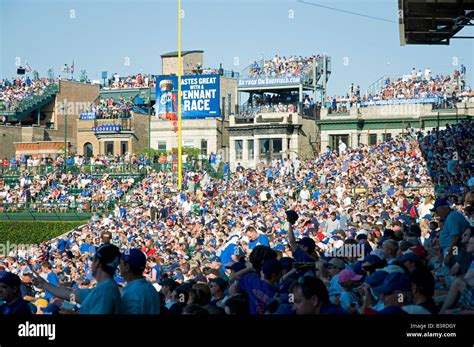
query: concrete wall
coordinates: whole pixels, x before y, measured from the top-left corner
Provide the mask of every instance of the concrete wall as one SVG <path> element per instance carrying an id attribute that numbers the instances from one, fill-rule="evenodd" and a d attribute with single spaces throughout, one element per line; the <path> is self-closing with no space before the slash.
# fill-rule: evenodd
<path id="1" fill-rule="evenodd" d="M 142 151 L 148 148 L 148 115 L 135 114 L 131 113 L 133 114 L 132 121 L 132 128 L 134 135 L 132 138 L 131 148 L 130 151 L 137 153 Z"/>
<path id="2" fill-rule="evenodd" d="M 100 147 L 99 142 L 92 130 L 94 126 L 94 120 L 81 120 L 77 119 L 77 153 L 80 155 L 84 155 L 84 144 L 88 143 L 88 142 L 92 144 L 93 148 L 93 154 L 95 155 L 100 154 Z"/>
<path id="3" fill-rule="evenodd" d="M 225 115 L 227 119 L 230 114 L 235 113 L 235 107 L 237 100 L 237 79 L 229 78 L 222 76 L 220 78 L 220 102 L 221 110 Z M 229 93 L 231 96 L 231 108 L 230 113 L 228 111 Z M 225 105 L 222 104 L 222 98 L 225 97 Z"/>
<path id="4" fill-rule="evenodd" d="M 199 65 L 204 68 L 204 58 L 203 53 L 190 53 L 181 57 L 183 74 L 191 74 L 193 69 L 195 69 Z M 178 74 L 178 56 L 174 57 L 166 57 L 162 58 L 162 74 L 165 75 Z"/>
<path id="5" fill-rule="evenodd" d="M 9 157 L 15 155 L 15 149 L 14 142 L 25 142 L 42 141 L 44 140 L 45 132 L 43 128 L 37 127 L 21 127 L 0 125 L 0 157 L 4 158 Z"/>
<path id="6" fill-rule="evenodd" d="M 54 141 L 60 141 L 64 140 L 64 134 L 65 118 L 64 111 L 61 109 L 62 105 L 66 105 L 67 125 L 67 138 L 71 143 L 71 153 L 75 153 L 78 152 L 77 143 L 77 123 L 80 112 L 84 110 L 85 107 L 96 100 L 99 95 L 99 85 L 94 85 L 71 81 L 60 81 L 59 86 L 59 93 L 57 94 L 51 120 L 55 128 L 46 130 L 46 139 Z"/>
<path id="7" fill-rule="evenodd" d="M 298 123 L 302 125 L 298 137 L 298 150 L 300 157 L 305 159 L 314 158 L 318 151 L 316 140 L 317 140 L 317 127 L 314 119 L 309 119 L 301 117 L 298 117 Z"/>

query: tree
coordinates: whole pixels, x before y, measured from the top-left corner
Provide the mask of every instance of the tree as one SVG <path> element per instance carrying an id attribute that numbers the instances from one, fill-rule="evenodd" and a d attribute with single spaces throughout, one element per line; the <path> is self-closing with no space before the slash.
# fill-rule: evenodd
<path id="1" fill-rule="evenodd" d="M 33 78 L 35 80 L 39 80 L 39 72 L 35 70 L 32 72 Z"/>
<path id="2" fill-rule="evenodd" d="M 47 70 L 47 73 L 48 79 L 53 80 L 54 78 L 54 70 L 51 68 Z"/>
<path id="3" fill-rule="evenodd" d="M 87 82 L 88 79 L 87 72 L 86 70 L 81 70 L 80 73 L 79 81 L 84 83 Z"/>

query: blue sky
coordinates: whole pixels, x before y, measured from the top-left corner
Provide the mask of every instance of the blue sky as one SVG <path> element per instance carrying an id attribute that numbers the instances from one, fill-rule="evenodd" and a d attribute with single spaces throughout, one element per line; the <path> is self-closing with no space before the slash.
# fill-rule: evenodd
<path id="1" fill-rule="evenodd" d="M 239 71 L 261 56 L 287 55 L 307 55 L 325 53 L 332 57 L 332 73 L 328 85 L 329 95 L 346 93 L 351 83 L 360 84 L 363 90 L 384 74 L 397 75 L 409 72 L 413 66 L 419 69 L 430 67 L 433 72 L 450 73 L 463 62 L 467 67 L 469 85 L 473 86 L 472 75 L 474 56 L 474 40 L 452 40 L 450 46 L 400 46 L 398 24 L 349 14 L 305 4 L 295 0 L 182 0 L 184 15 L 182 27 L 182 46 L 184 50 L 201 49 L 205 51 L 204 66 L 218 67 L 221 62 L 225 69 Z M 23 66 L 25 61 L 44 76 L 50 67 L 58 74 L 63 63 L 71 64 L 74 59 L 77 76 L 82 69 L 86 70 L 90 79 L 99 79 L 101 70 L 124 75 L 141 72 L 157 74 L 161 72 L 160 54 L 177 50 L 177 0 L 0 0 L 0 78 L 13 76 L 16 70 L 15 59 L 19 57 Z M 312 3 L 364 14 L 393 21 L 397 20 L 397 0 L 335 1 L 304 0 Z M 474 28 L 464 28 L 461 35 L 474 35 Z M 234 65 L 236 56 L 240 65 Z"/>

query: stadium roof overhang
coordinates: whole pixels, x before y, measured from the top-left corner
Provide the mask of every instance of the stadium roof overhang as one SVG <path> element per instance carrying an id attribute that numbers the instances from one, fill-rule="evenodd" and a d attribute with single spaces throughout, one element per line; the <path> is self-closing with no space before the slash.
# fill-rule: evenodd
<path id="1" fill-rule="evenodd" d="M 407 44 L 449 45 L 451 38 L 474 38 L 466 36 L 455 36 L 460 30 L 466 26 L 472 26 L 474 18 L 474 0 L 398 0 L 399 4 L 399 21 L 400 43 L 403 46 Z"/>

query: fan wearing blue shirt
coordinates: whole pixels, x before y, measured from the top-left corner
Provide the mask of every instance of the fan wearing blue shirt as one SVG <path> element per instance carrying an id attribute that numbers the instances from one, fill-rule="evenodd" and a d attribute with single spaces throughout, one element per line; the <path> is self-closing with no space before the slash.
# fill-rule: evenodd
<path id="1" fill-rule="evenodd" d="M 329 296 L 331 303 L 335 304 L 339 304 L 339 299 L 343 289 L 338 282 L 339 276 L 339 272 L 345 268 L 345 264 L 343 260 L 338 258 L 332 258 L 327 265 L 330 276 L 331 274 L 331 279 L 328 286 Z"/>
<path id="2" fill-rule="evenodd" d="M 224 244 L 220 253 L 220 257 L 222 264 L 226 265 L 225 264 L 238 261 L 237 257 L 242 254 L 243 254 L 243 252 L 240 248 L 237 243 L 239 238 L 238 239 L 238 235 L 233 235 L 228 241 L 226 244 Z"/>
<path id="3" fill-rule="evenodd" d="M 268 170 L 267 168 L 266 175 L 267 181 L 270 185 L 272 183 L 273 179 L 273 170 L 274 169 L 270 168 Z"/>
<path id="4" fill-rule="evenodd" d="M 143 273 L 146 267 L 146 255 L 139 249 L 131 249 L 122 254 L 119 269 L 122 277 L 126 280 L 127 284 L 123 291 L 121 304 L 120 313 L 125 314 L 160 314 L 160 295 L 150 282 L 149 283 L 143 275 Z"/>
<path id="5" fill-rule="evenodd" d="M 46 275 L 46 280 L 53 285 L 59 286 L 59 281 L 56 275 L 52 270 L 52 266 L 48 261 L 44 261 L 41 265 L 42 272 Z M 48 301 L 49 300 L 53 298 L 55 296 L 53 294 L 47 291 L 46 290 L 45 297 Z"/>
<path id="6" fill-rule="evenodd" d="M 92 263 L 92 274 L 98 285 L 93 289 L 74 289 L 54 285 L 45 280 L 35 272 L 33 272 L 34 278 L 33 282 L 36 287 L 41 288 L 51 293 L 56 297 L 80 304 L 79 314 L 114 314 L 118 313 L 121 306 L 121 297 L 119 289 L 113 278 L 121 258 L 120 250 L 116 246 L 109 244 L 103 244 L 98 249 Z"/>
<path id="7" fill-rule="evenodd" d="M 263 280 L 259 273 L 253 270 L 253 268 L 247 268 L 237 273 L 236 276 L 239 277 L 238 284 L 241 290 L 243 290 L 248 295 L 249 301 L 249 314 L 265 314 L 266 305 L 273 299 L 278 289 L 275 285 L 281 276 L 282 268 L 280 261 L 276 259 L 269 259 L 264 261 L 262 268 L 263 276 Z"/>
<path id="8" fill-rule="evenodd" d="M 266 246 L 270 246 L 268 237 L 264 234 L 258 231 L 257 231 L 255 227 L 252 226 L 247 229 L 247 235 L 250 240 L 248 247 L 251 250 L 255 248 L 256 246 L 261 245 Z"/>

